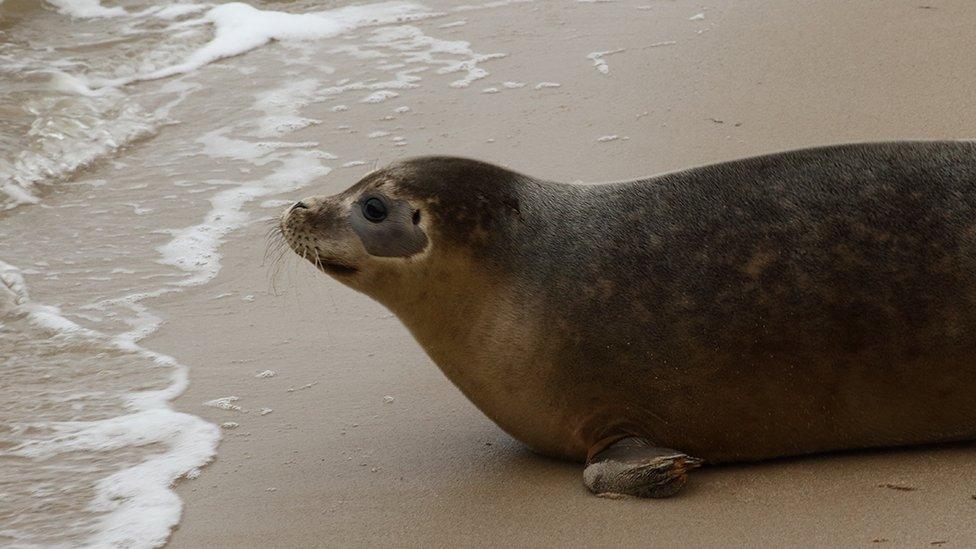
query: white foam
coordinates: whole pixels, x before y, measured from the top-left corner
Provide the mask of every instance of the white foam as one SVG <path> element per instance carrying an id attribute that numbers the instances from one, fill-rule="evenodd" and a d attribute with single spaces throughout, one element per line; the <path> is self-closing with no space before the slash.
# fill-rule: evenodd
<path id="1" fill-rule="evenodd" d="M 314 78 L 307 78 L 288 81 L 278 88 L 258 94 L 253 108 L 264 112 L 264 116 L 258 118 L 252 122 L 255 128 L 249 134 L 258 137 L 269 137 L 278 136 L 321 123 L 321 120 L 304 117 L 299 115 L 300 109 L 319 99 L 319 90 L 324 87 L 320 79 Z"/>
<path id="2" fill-rule="evenodd" d="M 365 97 L 360 100 L 361 103 L 379 103 L 399 96 L 399 93 L 389 90 L 379 90 Z"/>
<path id="3" fill-rule="evenodd" d="M 176 19 L 181 17 L 207 9 L 209 5 L 203 4 L 194 4 L 188 3 L 182 4 L 178 3 L 158 8 L 150 8 L 152 15 L 158 18 L 170 20 Z"/>
<path id="4" fill-rule="evenodd" d="M 55 333 L 68 334 L 79 334 L 86 337 L 99 338 L 97 333 L 83 328 L 65 317 L 57 307 L 36 303 L 30 299 L 25 281 L 21 270 L 0 260 L 0 306 L 0 311 L 18 312 L 26 316 L 28 321 L 35 326 Z"/>
<path id="5" fill-rule="evenodd" d="M 269 145 L 265 142 L 247 141 L 231 138 L 226 135 L 229 131 L 228 127 L 207 132 L 196 140 L 203 145 L 202 154 L 216 158 L 228 158 L 247 161 L 259 165 L 264 165 L 259 161 L 269 154 Z"/>
<path id="6" fill-rule="evenodd" d="M 47 86 L 51 89 L 71 94 L 75 94 L 90 97 L 107 94 L 105 90 L 94 90 L 89 86 L 87 81 L 83 78 L 71 75 L 62 71 L 53 69 L 48 73 L 52 76 Z"/>
<path id="7" fill-rule="evenodd" d="M 587 58 L 593 61 L 594 67 L 600 72 L 605 75 L 609 75 L 609 66 L 604 57 L 625 51 L 622 47 L 621 49 L 610 50 L 604 51 L 592 52 L 587 55 Z"/>
<path id="8" fill-rule="evenodd" d="M 273 370 L 265 370 L 255 375 L 254 377 L 264 379 L 265 379 L 277 376 L 277 372 Z"/>
<path id="9" fill-rule="evenodd" d="M 118 86 L 140 81 L 157 79 L 190 72 L 220 59 L 239 55 L 273 41 L 293 41 L 314 40 L 332 37 L 364 26 L 422 19 L 435 15 L 416 4 L 405 2 L 391 2 L 347 7 L 326 11 L 300 14 L 258 9 L 243 3 L 231 2 L 211 8 L 200 19 L 181 23 L 181 27 L 203 24 L 213 25 L 215 35 L 208 43 L 194 51 L 181 62 L 134 76 L 105 81 L 105 85 Z"/>
<path id="10" fill-rule="evenodd" d="M 211 460 L 216 451 L 219 433 L 215 426 L 195 416 L 173 411 L 168 402 L 183 392 L 187 385 L 187 369 L 170 357 L 143 348 L 136 343 L 159 325 L 159 320 L 143 310 L 132 323 L 133 329 L 113 338 L 82 327 L 64 317 L 57 308 L 31 302 L 21 271 L 0 260 L 0 306 L 5 302 L 13 312 L 23 314 L 34 324 L 58 334 L 83 338 L 92 346 L 113 348 L 136 353 L 155 362 L 172 368 L 170 383 L 165 389 L 131 394 L 127 400 L 132 413 L 100 420 L 53 422 L 44 425 L 55 433 L 49 438 L 28 440 L 9 450 L 10 455 L 43 459 L 76 452 L 98 452 L 160 444 L 167 449 L 136 465 L 122 469 L 97 483 L 92 509 L 102 514 L 96 533 L 88 542 L 91 546 L 120 547 L 152 547 L 162 545 L 181 516 L 182 503 L 170 487 L 178 477 L 192 474 Z M 122 299 L 137 305 L 147 294 L 135 294 Z"/>
<path id="11" fill-rule="evenodd" d="M 4 181 L 0 183 L 0 191 L 5 195 L 0 203 L 6 209 L 10 209 L 19 205 L 30 204 L 36 204 L 40 202 L 38 198 L 30 193 L 27 189 L 12 182 L 8 181 Z"/>
<path id="12" fill-rule="evenodd" d="M 464 20 L 455 21 L 439 25 L 438 24 L 438 28 L 442 29 L 446 29 L 453 28 L 466 25 L 468 23 Z"/>
<path id="13" fill-rule="evenodd" d="M 240 397 L 234 396 L 227 396 L 214 399 L 203 403 L 204 406 L 211 407 L 228 411 L 240 411 L 242 410 L 241 406 L 234 404 L 236 402 L 240 400 Z"/>
<path id="14" fill-rule="evenodd" d="M 488 72 L 478 65 L 483 62 L 504 57 L 502 53 L 483 54 L 475 53 L 467 41 L 448 41 L 427 36 L 419 28 L 407 25 L 377 29 L 369 40 L 373 43 L 383 45 L 404 53 L 407 63 L 422 63 L 426 65 L 440 65 L 436 72 L 443 75 L 458 73 L 465 73 L 464 77 L 451 82 L 450 87 L 465 88 L 475 81 L 486 77 Z M 463 59 L 443 59 L 436 56 L 443 54 L 459 56 Z"/>
<path id="15" fill-rule="evenodd" d="M 168 451 L 132 467 L 126 468 L 98 482 L 93 509 L 106 513 L 95 535 L 89 542 L 92 546 L 119 547 L 152 547 L 162 545 L 179 519 L 183 504 L 171 488 L 173 481 L 207 463 L 214 455 L 219 434 L 215 426 L 191 415 L 176 412 L 166 407 L 145 410 L 131 414 L 90 422 L 64 422 L 53 425 L 58 434 L 53 440 L 35 444 L 26 444 L 14 449 L 13 454 L 27 457 L 42 458 L 82 451 L 105 451 L 156 444 L 168 445 Z"/>
<path id="16" fill-rule="evenodd" d="M 282 199 L 271 199 L 260 202 L 260 206 L 263 208 L 280 208 L 287 205 L 295 203 L 294 200 Z"/>
<path id="17" fill-rule="evenodd" d="M 706 16 L 704 12 L 702 12 L 689 17 L 690 22 L 691 21 L 705 20 Z"/>
<path id="18" fill-rule="evenodd" d="M 127 15 L 126 9 L 118 7 L 107 8 L 101 5 L 100 0 L 45 0 L 50 4 L 56 7 L 59 13 L 79 18 L 92 18 L 117 17 Z"/>
<path id="19" fill-rule="evenodd" d="M 534 2 L 536 0 L 495 0 L 481 4 L 469 5 L 462 5 L 451 8 L 454 11 L 468 11 L 484 9 L 489 9 L 498 7 L 502 7 L 515 4 L 530 3 Z"/>
<path id="20" fill-rule="evenodd" d="M 279 166 L 269 175 L 259 180 L 242 184 L 236 184 L 232 188 L 219 192 L 210 198 L 211 208 L 201 223 L 174 231 L 172 240 L 157 249 L 162 256 L 160 262 L 178 267 L 192 275 L 175 284 L 182 286 L 202 284 L 214 278 L 220 270 L 220 255 L 217 251 L 227 234 L 243 226 L 250 218 L 243 208 L 246 204 L 258 198 L 296 190 L 329 173 L 331 169 L 321 164 L 321 159 L 333 156 L 316 150 L 289 149 L 289 147 L 307 147 L 315 144 L 264 143 L 264 145 L 232 139 L 220 134 L 219 145 L 214 145 L 215 134 L 208 134 L 204 145 L 210 147 L 207 154 L 226 155 L 251 161 L 261 165 L 273 162 Z"/>
<path id="21" fill-rule="evenodd" d="M 538 90 L 550 88 L 558 88 L 562 86 L 558 83 L 552 82 L 538 82 L 534 87 L 534 89 Z"/>

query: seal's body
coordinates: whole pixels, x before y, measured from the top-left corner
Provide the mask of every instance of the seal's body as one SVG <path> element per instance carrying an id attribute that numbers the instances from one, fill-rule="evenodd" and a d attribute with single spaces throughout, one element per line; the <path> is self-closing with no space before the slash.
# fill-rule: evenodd
<path id="1" fill-rule="evenodd" d="M 698 168 L 635 181 L 583 186 L 540 181 L 485 163 L 442 156 L 409 160 L 371 174 L 342 195 L 303 201 L 283 216 L 282 227 L 289 244 L 339 280 L 385 303 L 405 324 L 439 367 L 475 404 L 509 433 L 541 453 L 591 462 L 586 483 L 595 491 L 670 496 L 684 481 L 684 470 L 705 462 L 750 460 L 842 449 L 927 443 L 976 438 L 976 144 L 957 141 L 850 145 L 794 151 Z M 361 216 L 378 227 L 391 220 L 372 221 L 366 210 L 370 199 L 380 200 L 388 212 L 400 212 L 393 230 L 363 232 Z M 660 490 L 626 489 L 636 467 Z"/>

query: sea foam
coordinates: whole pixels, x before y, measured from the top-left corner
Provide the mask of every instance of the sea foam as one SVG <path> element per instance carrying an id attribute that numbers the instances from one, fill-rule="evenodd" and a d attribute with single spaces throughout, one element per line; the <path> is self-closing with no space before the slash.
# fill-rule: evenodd
<path id="1" fill-rule="evenodd" d="M 174 411 L 168 403 L 186 389 L 187 369 L 173 358 L 141 347 L 136 342 L 159 326 L 159 319 L 149 314 L 134 323 L 130 331 L 112 336 L 83 327 L 64 316 L 58 308 L 34 302 L 30 297 L 22 272 L 10 264 L 0 261 L 0 318 L 18 317 L 43 330 L 52 338 L 68 338 L 72 345 L 134 353 L 156 364 L 170 368 L 170 382 L 164 389 L 134 393 L 128 396 L 128 414 L 90 421 L 62 421 L 38 423 L 33 430 L 39 434 L 25 440 L 7 451 L 9 456 L 42 460 L 85 452 L 104 452 L 126 448 L 160 446 L 164 449 L 153 453 L 145 461 L 123 468 L 99 481 L 95 487 L 95 500 L 90 507 L 101 515 L 96 535 L 88 542 L 94 546 L 127 546 L 145 547 L 162 545 L 181 517 L 182 503 L 170 487 L 180 477 L 192 474 L 214 457 L 219 434 L 217 427 L 195 416 Z M 134 303 L 147 296 L 129 296 Z"/>
<path id="2" fill-rule="evenodd" d="M 139 81 L 163 78 L 192 71 L 217 60 L 242 54 L 272 41 L 311 40 L 333 37 L 363 26 L 421 19 L 435 15 L 419 5 L 405 2 L 391 2 L 358 6 L 350 6 L 327 11 L 298 14 L 268 10 L 261 10 L 244 3 L 232 2 L 212 7 L 201 19 L 180 23 L 181 27 L 203 24 L 212 25 L 214 34 L 210 41 L 192 53 L 180 63 L 126 78 L 104 81 L 106 85 L 117 86 Z"/>
<path id="3" fill-rule="evenodd" d="M 127 11 L 121 7 L 113 7 L 109 8 L 102 6 L 99 0 L 47 0 L 48 3 L 56 7 L 60 13 L 74 17 L 85 18 L 117 17 L 126 15 Z"/>

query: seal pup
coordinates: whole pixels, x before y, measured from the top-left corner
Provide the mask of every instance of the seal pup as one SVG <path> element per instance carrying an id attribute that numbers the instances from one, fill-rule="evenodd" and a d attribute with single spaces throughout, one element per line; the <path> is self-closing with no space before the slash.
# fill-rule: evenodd
<path id="1" fill-rule="evenodd" d="M 964 142 L 896 142 L 814 148 L 733 161 L 626 182 L 576 186 L 537 179 L 484 162 L 453 157 L 424 157 L 402 161 L 369 174 L 338 196 L 304 198 L 282 214 L 279 228 L 293 250 L 333 278 L 379 301 L 396 314 L 448 378 L 500 428 L 541 454 L 585 462 L 584 483 L 597 495 L 662 497 L 676 493 L 699 464 L 763 459 L 836 450 L 976 439 L 976 144 Z"/>

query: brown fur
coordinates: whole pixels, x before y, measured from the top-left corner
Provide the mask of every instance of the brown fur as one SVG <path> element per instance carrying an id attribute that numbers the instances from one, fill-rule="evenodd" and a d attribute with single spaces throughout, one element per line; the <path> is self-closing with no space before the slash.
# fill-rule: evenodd
<path id="1" fill-rule="evenodd" d="M 581 461 L 598 441 L 631 435 L 714 462 L 757 459 L 841 449 L 949 441 L 976 436 L 976 144 L 935 142 L 852 145 L 790 152 L 716 165 L 630 182 L 591 186 L 566 185 L 533 179 L 492 165 L 464 159 L 434 157 L 405 161 L 371 175 L 340 196 L 312 200 L 310 213 L 282 219 L 291 244 L 301 253 L 312 239 L 317 253 L 341 257 L 359 272 L 336 278 L 385 304 L 400 318 L 439 367 L 476 405 L 508 432 L 540 452 Z M 430 242 L 422 252 L 395 258 L 372 258 L 343 221 L 343 203 L 376 187 L 423 213 L 420 227 Z M 323 231 L 310 222 L 317 215 L 335 215 Z"/>

